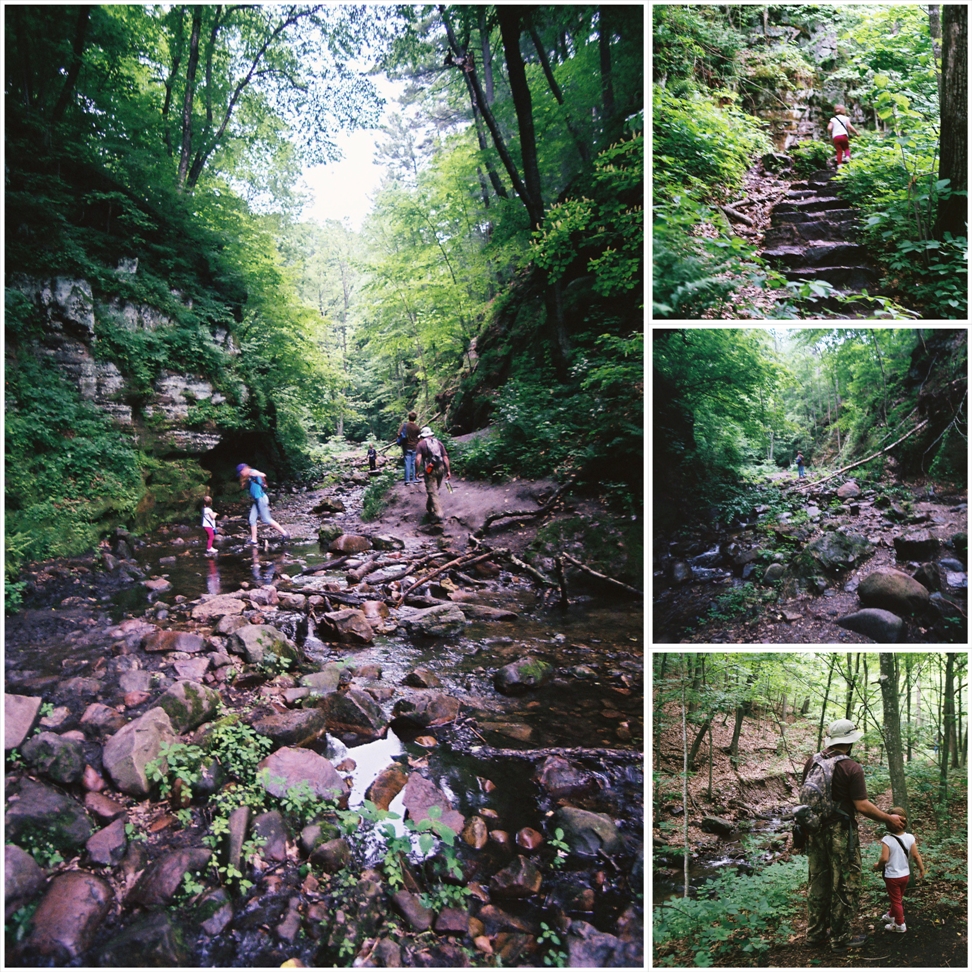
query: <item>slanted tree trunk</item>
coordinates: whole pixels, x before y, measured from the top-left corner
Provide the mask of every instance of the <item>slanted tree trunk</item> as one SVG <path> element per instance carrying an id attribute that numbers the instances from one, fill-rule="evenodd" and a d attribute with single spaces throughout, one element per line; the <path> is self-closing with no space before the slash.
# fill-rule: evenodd
<path id="1" fill-rule="evenodd" d="M 967 237 L 967 198 L 953 193 L 967 190 L 968 138 L 967 94 L 968 46 L 968 8 L 967 4 L 945 4 L 942 21 L 942 67 L 940 109 L 940 141 L 939 180 L 949 179 L 952 196 L 939 199 L 937 217 L 933 236 L 942 240 L 946 231 L 954 237 Z"/>
<path id="2" fill-rule="evenodd" d="M 906 675 L 906 730 L 907 762 L 912 762 L 912 739 L 913 741 L 911 718 L 911 684 L 912 658 L 910 653 L 905 653 Z"/>
<path id="3" fill-rule="evenodd" d="M 189 56 L 182 116 L 182 133 L 180 159 L 178 169 L 177 184 L 180 190 L 185 187 L 188 175 L 192 143 L 192 111 L 195 82 L 199 56 L 199 40 L 201 29 L 203 7 L 194 5 L 193 9 Z"/>
<path id="4" fill-rule="evenodd" d="M 687 790 L 688 768 L 688 756 L 686 716 L 685 684 L 683 678 L 682 691 L 682 730 L 683 752 L 683 853 L 684 887 L 683 897 L 687 898 L 689 889 L 689 852 L 688 829 L 688 794 Z"/>
<path id="5" fill-rule="evenodd" d="M 693 765 L 702 741 L 709 730 L 714 716 L 710 714 L 705 719 L 692 744 L 688 759 L 689 765 Z"/>
<path id="6" fill-rule="evenodd" d="M 902 754 L 898 691 L 898 670 L 895 653 L 883 652 L 880 655 L 881 687 L 884 717 L 883 735 L 887 752 L 888 764 L 894 804 L 901 807 L 907 812 L 909 808 L 907 787 Z"/>

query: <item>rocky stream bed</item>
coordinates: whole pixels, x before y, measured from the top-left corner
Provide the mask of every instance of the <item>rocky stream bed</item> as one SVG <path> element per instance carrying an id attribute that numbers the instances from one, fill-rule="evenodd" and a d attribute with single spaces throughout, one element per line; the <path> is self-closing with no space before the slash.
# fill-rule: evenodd
<path id="1" fill-rule="evenodd" d="M 499 552 L 523 555 L 537 528 L 528 518 L 501 523 L 476 542 L 468 539 L 490 511 L 548 502 L 553 484 L 520 483 L 498 487 L 459 481 L 443 527 L 423 527 L 424 490 L 397 483 L 382 519 L 362 525 L 358 513 L 367 476 L 356 472 L 333 488 L 291 488 L 274 497 L 274 515 L 293 536 L 248 549 L 244 505 L 224 509 L 217 557 L 205 557 L 198 528 L 174 527 L 140 538 L 120 530 L 96 557 L 34 565 L 22 610 L 6 619 L 6 805 L 5 899 L 8 961 L 26 966 L 436 966 L 569 964 L 576 967 L 643 966 L 643 649 L 641 605 L 585 584 L 583 573 L 570 574 L 570 610 L 547 607 L 534 579 Z"/>

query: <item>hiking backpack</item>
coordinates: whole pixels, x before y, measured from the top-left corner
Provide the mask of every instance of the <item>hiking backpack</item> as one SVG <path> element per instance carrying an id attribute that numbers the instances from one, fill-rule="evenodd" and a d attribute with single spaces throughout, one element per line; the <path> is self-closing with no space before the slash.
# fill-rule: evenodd
<path id="1" fill-rule="evenodd" d="M 444 460 L 441 451 L 441 445 L 436 438 L 433 437 L 427 440 L 430 459 L 425 468 L 426 474 L 436 474 L 444 467 Z"/>
<path id="2" fill-rule="evenodd" d="M 834 802 L 832 794 L 832 779 L 835 766 L 839 761 L 849 758 L 846 754 L 839 754 L 826 758 L 818 753 L 813 756 L 813 763 L 799 791 L 800 805 L 795 808 L 794 814 L 798 827 L 806 834 L 814 834 L 835 817 L 847 817 L 846 813 Z"/>

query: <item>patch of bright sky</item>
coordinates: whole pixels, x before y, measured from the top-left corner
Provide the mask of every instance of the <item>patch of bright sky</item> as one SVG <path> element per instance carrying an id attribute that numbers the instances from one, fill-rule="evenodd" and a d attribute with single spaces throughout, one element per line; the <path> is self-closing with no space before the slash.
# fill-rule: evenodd
<path id="1" fill-rule="evenodd" d="M 363 129 L 352 132 L 342 132 L 334 139 L 342 154 L 341 161 L 309 167 L 303 172 L 303 180 L 307 187 L 308 199 L 302 214 L 303 219 L 322 223 L 330 219 L 343 223 L 358 232 L 365 217 L 372 209 L 372 198 L 386 171 L 374 158 L 378 142 L 387 137 L 378 129 Z M 374 83 L 386 102 L 381 121 L 386 122 L 391 112 L 400 109 L 396 102 L 405 87 L 405 83 L 392 81 L 381 75 L 374 77 Z"/>

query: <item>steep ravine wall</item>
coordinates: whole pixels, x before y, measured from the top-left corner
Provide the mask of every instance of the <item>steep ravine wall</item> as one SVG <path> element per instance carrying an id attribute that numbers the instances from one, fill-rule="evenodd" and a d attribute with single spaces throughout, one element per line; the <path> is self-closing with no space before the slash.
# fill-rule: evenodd
<path id="1" fill-rule="evenodd" d="M 27 297 L 44 322 L 43 335 L 30 346 L 33 353 L 52 359 L 65 379 L 76 386 L 81 397 L 108 415 L 117 426 L 120 435 L 131 437 L 144 458 L 142 475 L 144 487 L 134 526 L 141 529 L 166 518 L 192 514 L 211 476 L 210 468 L 213 451 L 225 442 L 227 432 L 220 424 L 221 410 L 229 417 L 229 397 L 209 375 L 165 369 L 152 381 L 149 393 L 135 389 L 115 363 L 98 354 L 99 330 L 107 324 L 129 331 L 155 331 L 176 326 L 167 315 L 155 308 L 109 296 L 98 298 L 88 280 L 65 277 L 42 279 L 16 273 L 9 283 Z M 218 328 L 212 335 L 213 342 L 231 361 L 240 354 L 231 334 Z M 239 404 L 245 402 L 249 393 L 242 381 L 234 380 L 233 396 Z M 122 261 L 118 273 L 137 274 L 137 261 Z M 205 405 L 205 419 L 193 415 L 193 410 Z"/>

